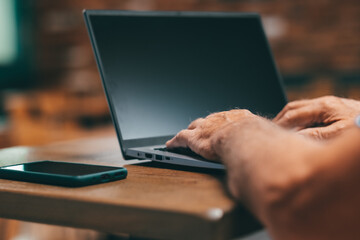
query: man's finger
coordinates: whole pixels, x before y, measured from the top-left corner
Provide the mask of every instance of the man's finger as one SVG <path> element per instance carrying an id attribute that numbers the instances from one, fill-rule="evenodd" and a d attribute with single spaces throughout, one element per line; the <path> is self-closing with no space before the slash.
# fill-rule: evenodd
<path id="1" fill-rule="evenodd" d="M 290 128 L 294 128 L 299 127 L 301 128 L 308 127 L 316 123 L 322 123 L 321 114 L 323 110 L 323 109 L 317 107 L 313 105 L 309 105 L 296 109 L 288 111 L 280 118 L 276 120 L 274 120 L 275 123 L 283 127 Z"/>
<path id="2" fill-rule="evenodd" d="M 285 113 L 291 110 L 293 110 L 308 105 L 311 100 L 306 99 L 304 100 L 299 100 L 291 102 L 288 103 L 278 114 L 273 120 L 273 121 L 277 121 L 284 116 Z"/>
<path id="3" fill-rule="evenodd" d="M 184 148 L 188 147 L 188 143 L 190 138 L 192 134 L 192 130 L 190 130 L 186 129 L 181 131 L 173 138 L 166 142 L 166 146 L 167 148 L 171 148 L 184 147 Z"/>
<path id="4" fill-rule="evenodd" d="M 190 125 L 188 127 L 189 131 L 190 130 L 194 129 L 204 122 L 204 119 L 203 118 L 199 118 L 190 123 Z"/>
<path id="5" fill-rule="evenodd" d="M 325 127 L 323 127 L 309 128 L 298 131 L 299 134 L 311 137 L 317 139 L 327 139 L 335 136 L 339 134 L 343 131 L 344 128 L 346 128 L 347 124 L 343 122 L 337 122 Z"/>

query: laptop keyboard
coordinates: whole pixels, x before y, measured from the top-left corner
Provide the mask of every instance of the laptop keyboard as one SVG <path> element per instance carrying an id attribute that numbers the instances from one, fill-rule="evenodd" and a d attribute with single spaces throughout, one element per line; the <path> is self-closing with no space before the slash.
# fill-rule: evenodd
<path id="1" fill-rule="evenodd" d="M 194 152 L 190 149 L 188 148 L 177 148 L 169 149 L 165 147 L 163 148 L 154 148 L 154 150 L 159 150 L 159 151 L 175 153 L 184 155 L 192 157 L 199 159 L 204 159 L 203 157 L 198 154 Z"/>

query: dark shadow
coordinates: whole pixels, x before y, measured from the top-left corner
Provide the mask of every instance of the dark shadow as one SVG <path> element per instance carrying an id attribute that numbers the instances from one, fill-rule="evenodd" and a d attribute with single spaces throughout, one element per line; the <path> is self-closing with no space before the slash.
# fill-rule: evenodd
<path id="1" fill-rule="evenodd" d="M 253 215 L 253 214 L 248 211 L 242 204 L 238 204 L 236 211 L 233 214 L 235 215 L 236 221 L 234 221 L 233 226 L 231 226 L 233 229 L 232 233 L 236 234 L 232 237 L 239 237 L 249 235 L 258 231 L 262 230 L 264 227 Z"/>
<path id="2" fill-rule="evenodd" d="M 225 170 L 216 169 L 212 169 L 195 167 L 185 166 L 173 164 L 158 162 L 152 161 L 154 162 L 148 162 L 136 164 L 138 166 L 152 167 L 153 168 L 168 169 L 182 171 L 194 172 L 208 174 L 220 176 L 225 176 L 226 173 Z"/>

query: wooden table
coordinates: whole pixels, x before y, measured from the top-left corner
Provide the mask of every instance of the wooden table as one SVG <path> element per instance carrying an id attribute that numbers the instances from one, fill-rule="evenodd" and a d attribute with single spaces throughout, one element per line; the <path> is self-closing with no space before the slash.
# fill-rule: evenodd
<path id="1" fill-rule="evenodd" d="M 91 229 L 114 234 L 120 234 L 127 233 L 134 237 L 164 239 L 229 239 L 259 228 L 258 224 L 245 210 L 231 199 L 225 190 L 224 180 L 225 176 L 223 172 L 200 172 L 193 169 L 172 169 L 150 162 L 126 166 L 128 170 L 128 178 L 124 180 L 79 188 L 68 188 L 0 179 L 0 217 L 35 222 Z M 122 158 L 117 141 L 115 137 L 71 141 L 38 147 L 16 147 L 0 150 L 0 166 L 40 160 L 50 160 L 119 166 L 130 163 Z"/>

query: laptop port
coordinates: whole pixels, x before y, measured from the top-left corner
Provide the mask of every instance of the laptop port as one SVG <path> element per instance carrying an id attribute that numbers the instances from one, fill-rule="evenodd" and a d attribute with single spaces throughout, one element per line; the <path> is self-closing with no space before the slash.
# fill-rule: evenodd
<path id="1" fill-rule="evenodd" d="M 160 155 L 155 155 L 156 160 L 161 160 L 159 161 L 163 160 L 162 156 Z"/>
<path id="2" fill-rule="evenodd" d="M 165 157 L 165 160 L 170 160 L 170 157 Z"/>
<path id="3" fill-rule="evenodd" d="M 145 153 L 145 157 L 148 159 L 152 159 L 152 154 L 149 153 Z"/>

